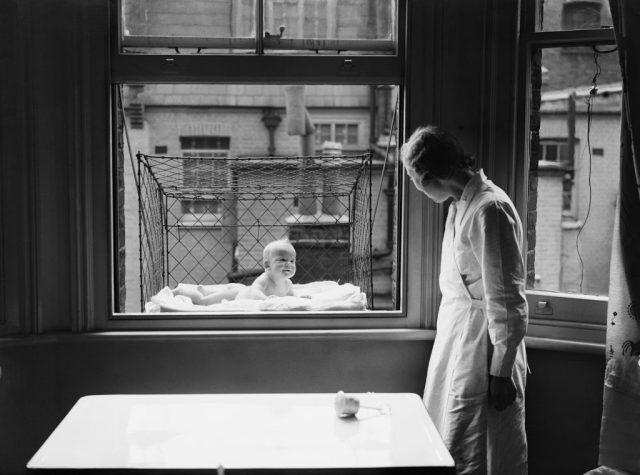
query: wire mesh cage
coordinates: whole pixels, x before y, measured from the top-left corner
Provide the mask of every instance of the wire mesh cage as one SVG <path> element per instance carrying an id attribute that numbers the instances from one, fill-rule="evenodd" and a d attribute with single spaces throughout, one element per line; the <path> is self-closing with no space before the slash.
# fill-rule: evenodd
<path id="1" fill-rule="evenodd" d="M 164 286 L 173 287 L 179 283 L 216 284 L 235 282 L 249 284 L 263 271 L 262 250 L 268 242 L 279 239 L 288 239 L 296 249 L 297 271 L 293 283 L 305 283 L 326 280 L 357 285 L 366 294 L 369 308 L 373 308 L 372 267 L 371 151 L 360 155 L 328 155 L 300 157 L 185 157 L 138 154 L 138 177 L 141 307 Z"/>

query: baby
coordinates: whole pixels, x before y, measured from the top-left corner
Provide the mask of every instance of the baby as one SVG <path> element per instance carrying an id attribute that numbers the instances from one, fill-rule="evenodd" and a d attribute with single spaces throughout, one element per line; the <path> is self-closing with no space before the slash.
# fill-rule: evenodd
<path id="1" fill-rule="evenodd" d="M 272 297 L 295 296 L 311 298 L 307 295 L 297 295 L 294 291 L 291 279 L 296 271 L 296 251 L 288 240 L 277 240 L 268 244 L 263 250 L 263 260 L 264 272 L 255 279 L 251 286 L 237 283 L 232 283 L 212 286 L 179 284 L 173 291 L 173 295 L 182 295 L 190 298 L 195 305 L 209 305 L 236 299 L 264 300 Z"/>
<path id="2" fill-rule="evenodd" d="M 252 285 L 241 290 L 235 299 L 256 299 L 263 300 L 272 297 L 295 296 L 291 279 L 296 271 L 296 252 L 291 243 L 286 240 L 276 240 L 266 245 L 263 250 L 263 260 L 264 272 L 256 278 Z"/>

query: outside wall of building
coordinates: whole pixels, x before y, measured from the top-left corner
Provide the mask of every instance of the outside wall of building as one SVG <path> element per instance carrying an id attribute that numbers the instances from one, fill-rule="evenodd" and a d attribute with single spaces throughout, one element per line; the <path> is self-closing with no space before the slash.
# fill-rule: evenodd
<path id="1" fill-rule="evenodd" d="M 620 86 L 614 84 L 607 96 L 594 99 L 589 139 L 587 137 L 587 121 L 585 97 L 578 97 L 575 124 L 575 165 L 539 161 L 537 240 L 536 259 L 537 288 L 545 290 L 582 293 L 596 295 L 607 295 L 609 282 L 609 267 L 613 226 L 618 185 L 619 168 Z M 548 100 L 543 93 L 540 134 L 541 141 L 548 137 L 569 137 L 566 93 L 563 99 L 554 94 Z M 563 176 L 573 168 L 574 172 L 570 210 L 563 210 Z"/>

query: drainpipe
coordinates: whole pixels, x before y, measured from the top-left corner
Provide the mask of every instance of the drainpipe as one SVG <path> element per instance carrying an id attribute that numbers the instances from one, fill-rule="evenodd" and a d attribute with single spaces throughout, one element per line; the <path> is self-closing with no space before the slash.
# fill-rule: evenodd
<path id="1" fill-rule="evenodd" d="M 314 148 L 314 135 L 315 129 L 309 115 L 304 102 L 304 85 L 294 85 L 285 87 L 285 93 L 287 124 L 287 131 L 289 135 L 296 135 L 300 137 L 300 156 L 313 156 Z M 315 193 L 315 185 L 312 180 L 306 180 L 302 187 L 305 196 L 299 198 L 299 203 L 298 207 L 300 215 L 315 215 L 317 210 L 316 200 L 313 196 Z M 308 165 L 312 164 L 312 159 L 310 159 L 303 165 Z"/>
<path id="2" fill-rule="evenodd" d="M 268 130 L 269 137 L 268 156 L 273 157 L 275 154 L 276 149 L 275 144 L 275 131 L 279 125 L 281 121 L 281 117 L 270 108 L 265 108 L 263 111 L 262 121 Z"/>
<path id="3" fill-rule="evenodd" d="M 575 139 L 576 117 L 576 93 L 572 92 L 568 97 L 568 111 L 567 118 L 568 140 L 567 147 L 568 145 L 568 158 L 569 166 L 573 169 L 575 166 L 574 160 L 575 150 Z"/>

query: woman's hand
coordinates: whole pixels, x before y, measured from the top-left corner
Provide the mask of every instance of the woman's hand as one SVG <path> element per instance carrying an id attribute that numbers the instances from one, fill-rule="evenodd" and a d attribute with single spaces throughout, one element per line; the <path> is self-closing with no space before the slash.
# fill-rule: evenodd
<path id="1" fill-rule="evenodd" d="M 494 406 L 496 410 L 501 411 L 512 405 L 516 397 L 516 389 L 514 384 L 510 377 L 499 377 L 490 375 L 489 388 L 489 403 Z"/>

